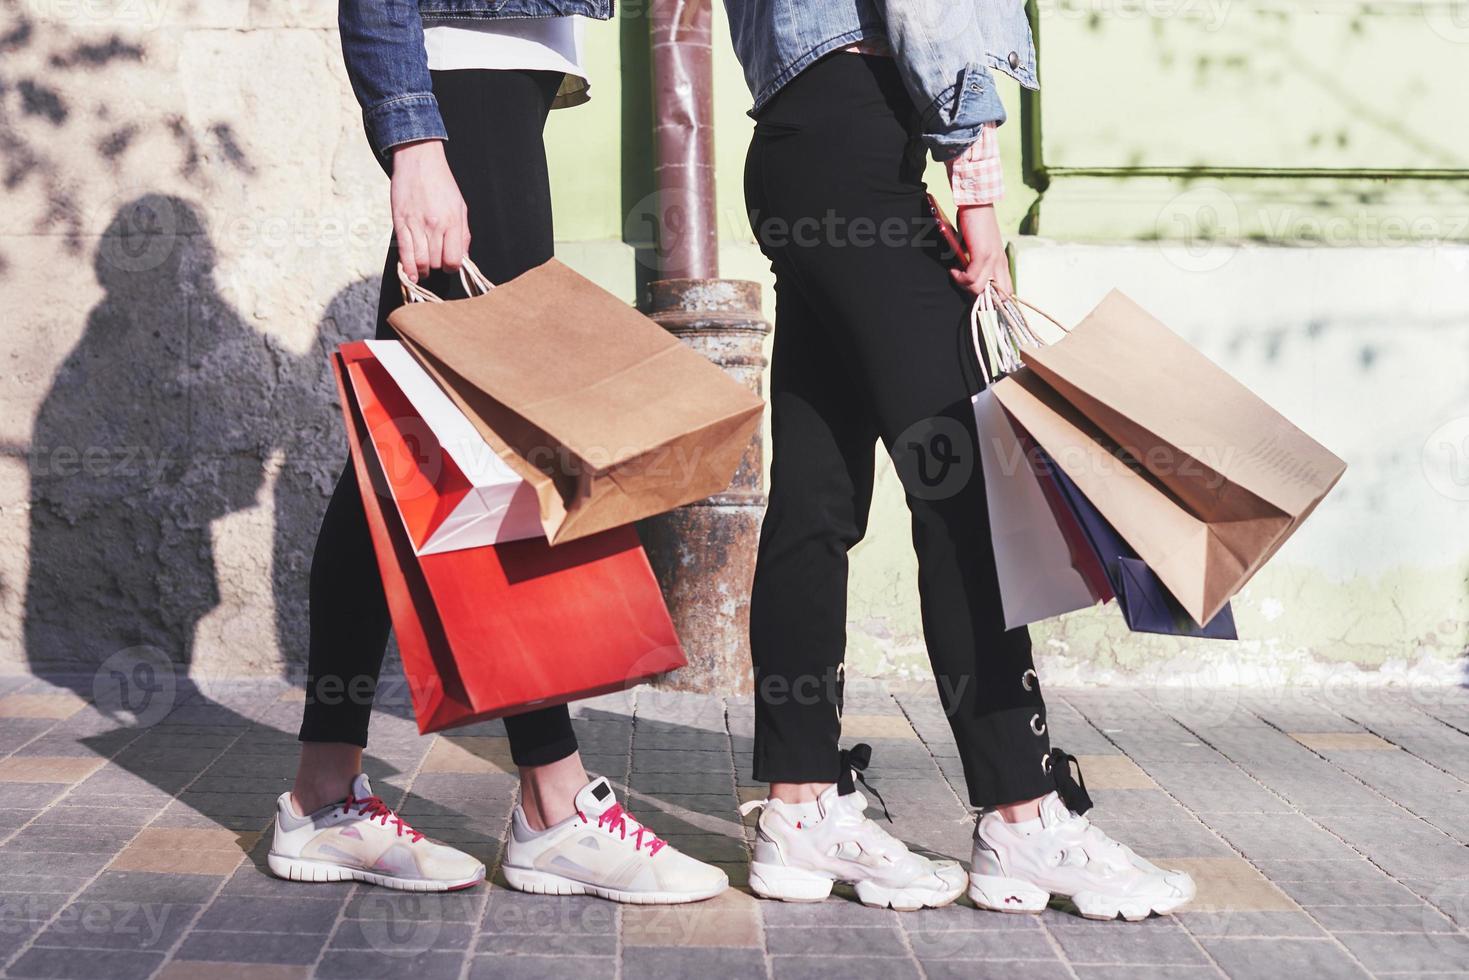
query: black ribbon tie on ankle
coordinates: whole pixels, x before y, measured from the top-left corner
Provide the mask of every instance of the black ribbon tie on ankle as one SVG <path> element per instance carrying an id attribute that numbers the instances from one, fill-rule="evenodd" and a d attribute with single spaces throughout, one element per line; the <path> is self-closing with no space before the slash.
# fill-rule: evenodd
<path id="1" fill-rule="evenodd" d="M 858 743 L 850 748 L 841 750 L 839 756 L 838 793 L 844 796 L 854 792 L 856 788 L 853 777 L 875 796 L 883 808 L 885 817 L 892 823 L 893 819 L 880 793 L 867 782 L 863 774 L 870 764 L 872 749 L 868 743 Z"/>
<path id="2" fill-rule="evenodd" d="M 1079 762 L 1075 757 L 1054 746 L 1050 752 L 1054 785 L 1059 797 L 1069 810 L 1079 815 L 1092 808 L 1093 802 L 1086 790 Z M 1076 769 L 1076 775 L 1074 779 L 1070 771 L 1073 764 Z"/>

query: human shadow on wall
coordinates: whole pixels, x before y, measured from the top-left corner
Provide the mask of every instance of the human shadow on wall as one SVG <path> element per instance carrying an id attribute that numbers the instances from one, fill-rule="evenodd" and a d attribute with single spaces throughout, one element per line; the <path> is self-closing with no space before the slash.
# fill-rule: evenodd
<path id="1" fill-rule="evenodd" d="M 222 575 L 270 575 L 278 615 L 274 631 L 287 660 L 305 657 L 305 580 L 317 525 L 345 453 L 326 353 L 345 337 L 371 331 L 377 283 L 365 279 L 335 296 L 305 352 L 294 353 L 248 324 L 215 285 L 215 249 L 195 206 L 178 197 L 156 194 L 137 198 L 117 210 L 97 246 L 92 267 L 105 295 L 87 314 L 81 338 L 61 363 L 36 415 L 31 441 L 30 569 L 24 603 L 26 654 L 32 671 L 92 702 L 104 717 L 80 740 L 124 771 L 172 795 L 182 789 L 196 760 L 204 766 L 218 738 L 239 736 L 234 754 L 252 758 L 264 795 L 237 799 L 211 790 L 184 794 L 180 802 L 222 826 L 255 830 L 270 819 L 272 795 L 290 783 L 300 703 L 250 691 L 216 690 L 189 677 L 200 623 L 220 606 Z M 258 504 L 260 492 L 273 477 L 276 525 L 270 568 L 219 566 L 213 525 Z M 368 758 L 368 768 L 381 776 L 401 770 L 397 756 Z M 181 763 L 176 753 L 199 730 L 214 735 Z M 265 647 L 270 637 L 243 633 L 238 639 Z M 105 780 L 92 791 L 105 795 L 122 790 Z"/>
<path id="2" fill-rule="evenodd" d="M 24 607 L 25 652 L 32 671 L 92 702 L 101 716 L 80 741 L 168 794 L 178 792 L 186 775 L 175 762 L 151 769 L 158 756 L 154 746 L 184 709 L 213 735 L 242 731 L 250 721 L 236 709 L 217 703 L 187 680 L 200 621 L 219 606 L 220 591 L 212 524 L 253 505 L 264 480 L 269 431 L 261 426 L 262 398 L 254 383 L 268 361 L 264 340 L 235 311 L 214 283 L 215 249 L 194 206 L 178 197 L 157 194 L 138 197 L 116 210 L 96 247 L 92 266 L 104 296 L 87 314 L 80 339 L 61 363 L 38 411 L 31 436 L 29 568 Z"/>
<path id="3" fill-rule="evenodd" d="M 339 343 L 372 333 L 378 290 L 376 279 L 357 280 L 334 295 L 305 350 L 297 353 L 250 327 L 215 286 L 213 245 L 194 206 L 177 197 L 147 194 L 118 209 L 97 247 L 92 266 L 106 295 L 88 314 L 82 337 L 59 368 L 38 412 L 31 439 L 30 571 L 25 600 L 26 652 L 33 672 L 86 674 L 120 652 L 149 650 L 184 676 L 192 665 L 198 624 L 220 603 L 220 574 L 266 574 L 267 568 L 220 569 L 211 524 L 258 504 L 258 495 L 272 477 L 274 530 L 269 565 L 276 643 L 286 677 L 299 680 L 306 652 L 308 572 L 317 529 L 346 454 L 329 355 Z M 240 635 L 257 659 L 271 638 Z"/>
<path id="4" fill-rule="evenodd" d="M 211 523 L 255 504 L 269 447 L 268 404 L 252 383 L 270 364 L 266 342 L 235 312 L 213 283 L 214 249 L 196 209 L 181 198 L 154 194 L 137 198 L 116 211 L 98 245 L 92 266 L 105 295 L 87 316 L 82 337 L 61 365 L 38 410 L 31 441 L 30 567 L 24 607 L 25 652 L 34 673 L 96 669 L 114 655 L 143 647 L 187 673 L 200 620 L 218 605 L 220 596 Z"/>

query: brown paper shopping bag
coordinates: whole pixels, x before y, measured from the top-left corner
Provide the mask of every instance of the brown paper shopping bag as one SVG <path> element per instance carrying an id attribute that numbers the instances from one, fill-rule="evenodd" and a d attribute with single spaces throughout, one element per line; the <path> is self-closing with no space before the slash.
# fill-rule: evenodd
<path id="1" fill-rule="evenodd" d="M 419 289 L 407 289 L 416 299 L 393 312 L 388 320 L 406 345 L 493 447 L 537 492 L 545 535 L 554 544 L 634 522 L 725 490 L 760 419 L 763 402 L 716 366 L 615 296 L 553 259 L 513 280 L 465 300 L 440 301 Z"/>
<path id="2" fill-rule="evenodd" d="M 1199 623 L 1208 623 L 1304 520 L 1344 473 L 1345 464 L 1123 294 L 1115 291 L 1061 340 L 1046 346 L 1026 346 L 1021 353 L 1027 367 L 994 387 L 996 399 L 1053 458 Z"/>

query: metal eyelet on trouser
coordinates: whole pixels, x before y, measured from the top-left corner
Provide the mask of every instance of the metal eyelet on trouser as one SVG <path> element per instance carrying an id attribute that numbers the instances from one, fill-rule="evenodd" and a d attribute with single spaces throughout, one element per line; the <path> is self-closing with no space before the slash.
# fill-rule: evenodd
<path id="1" fill-rule="evenodd" d="M 1040 722 L 1040 717 L 1038 713 L 1033 715 L 1030 724 L 1031 731 L 1037 736 L 1041 736 L 1045 734 L 1046 730 L 1046 726 L 1044 722 Z"/>
<path id="2" fill-rule="evenodd" d="M 1038 675 L 1034 669 L 1027 669 L 1022 675 L 1021 683 L 1023 688 L 1027 691 L 1034 691 L 1034 682 L 1038 680 Z"/>
<path id="3" fill-rule="evenodd" d="M 1043 757 L 1041 761 L 1041 767 L 1044 773 L 1049 774 L 1052 772 L 1051 754 L 1048 752 Z"/>

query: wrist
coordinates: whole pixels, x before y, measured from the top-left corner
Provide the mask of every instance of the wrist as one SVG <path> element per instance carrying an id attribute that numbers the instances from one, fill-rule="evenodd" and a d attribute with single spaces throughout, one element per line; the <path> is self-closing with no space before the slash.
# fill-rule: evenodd
<path id="1" fill-rule="evenodd" d="M 406 160 L 418 160 L 444 156 L 444 141 L 436 137 L 399 144 L 391 148 L 391 155 L 394 162 Z"/>

